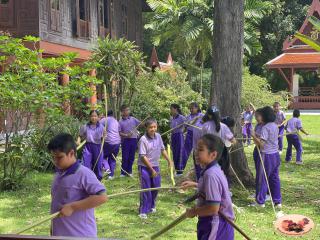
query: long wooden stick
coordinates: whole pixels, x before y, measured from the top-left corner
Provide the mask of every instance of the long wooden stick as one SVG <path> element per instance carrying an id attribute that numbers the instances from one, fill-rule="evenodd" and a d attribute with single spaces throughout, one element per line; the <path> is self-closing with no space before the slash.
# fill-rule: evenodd
<path id="1" fill-rule="evenodd" d="M 236 178 L 239 183 L 243 188 L 246 192 L 250 193 L 244 185 L 238 176 L 231 164 L 230 162 L 230 168 L 234 174 Z"/>
<path id="2" fill-rule="evenodd" d="M 155 239 L 159 237 L 170 230 L 171 229 L 178 225 L 179 224 L 186 219 L 187 219 L 187 217 L 186 212 L 184 213 L 176 219 L 166 226 L 151 236 L 151 240 Z"/>
<path id="3" fill-rule="evenodd" d="M 105 105 L 105 113 L 106 119 L 105 123 L 103 136 L 100 150 L 99 154 L 96 160 L 94 165 L 93 170 L 94 171 L 103 151 L 104 146 L 106 137 L 107 137 L 107 130 L 108 116 L 107 95 L 107 91 L 105 83 L 103 86 L 104 91 Z"/>
<path id="4" fill-rule="evenodd" d="M 174 177 L 174 171 L 173 167 L 170 167 L 170 178 L 173 186 L 174 186 L 176 185 Z M 167 146 L 168 156 L 170 160 L 172 160 L 172 156 L 171 147 L 169 143 Z"/>
<path id="5" fill-rule="evenodd" d="M 150 116 L 149 113 L 146 118 L 145 118 L 131 131 L 129 132 L 133 132 L 137 130 Z"/>
<path id="6" fill-rule="evenodd" d="M 117 161 L 115 162 L 119 162 L 120 167 L 122 171 L 128 175 L 129 177 L 133 178 L 133 176 L 127 172 L 127 171 L 122 168 L 121 163 L 116 156 L 112 153 L 113 158 Z"/>
<path id="7" fill-rule="evenodd" d="M 85 140 L 78 145 L 80 146 L 77 146 L 77 151 L 81 149 L 86 142 L 86 140 Z"/>
<path id="8" fill-rule="evenodd" d="M 30 225 L 29 226 L 22 229 L 14 233 L 15 234 L 19 235 L 20 234 L 29 230 L 46 222 L 55 218 L 61 213 L 59 212 L 55 212 L 57 213 L 52 214 L 49 216 Z"/>
<path id="9" fill-rule="evenodd" d="M 155 188 L 151 188 L 143 189 L 134 190 L 126 192 L 124 192 L 108 195 L 108 198 L 112 198 L 126 195 L 137 193 L 141 193 L 150 191 L 167 190 L 181 189 L 181 187 L 159 187 Z"/>
<path id="10" fill-rule="evenodd" d="M 230 219 L 224 214 L 220 211 L 219 210 L 219 215 L 226 221 L 235 229 L 236 229 L 245 239 L 250 240 L 252 239 L 239 227 Z"/>
<path id="11" fill-rule="evenodd" d="M 171 129 L 170 129 L 167 131 L 161 134 L 161 136 L 163 136 L 171 132 L 172 131 L 181 127 L 184 125 L 189 125 L 187 124 L 193 123 L 202 116 L 197 116 L 199 117 L 196 117 L 190 121 L 186 122 L 184 122 Z"/>
<path id="12" fill-rule="evenodd" d="M 184 123 L 187 125 L 197 129 L 202 130 L 202 128 L 188 123 Z"/>

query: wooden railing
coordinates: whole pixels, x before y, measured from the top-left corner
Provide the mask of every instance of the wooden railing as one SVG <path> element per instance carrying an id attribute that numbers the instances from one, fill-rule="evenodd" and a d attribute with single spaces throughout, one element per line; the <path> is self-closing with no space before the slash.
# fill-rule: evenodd
<path id="1" fill-rule="evenodd" d="M 317 87 L 300 87 L 299 90 L 299 96 L 320 96 L 320 88 L 319 86 Z"/>
<path id="2" fill-rule="evenodd" d="M 290 108 L 305 109 L 320 109 L 320 96 L 296 96 L 298 97 L 294 97 L 292 103 L 290 104 Z"/>

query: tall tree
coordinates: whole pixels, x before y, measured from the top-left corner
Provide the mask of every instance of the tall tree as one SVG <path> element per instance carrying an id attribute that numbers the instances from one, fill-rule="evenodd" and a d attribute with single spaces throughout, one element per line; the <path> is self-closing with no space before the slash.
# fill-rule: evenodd
<path id="1" fill-rule="evenodd" d="M 239 134 L 241 132 L 240 117 L 241 109 L 240 105 L 242 82 L 243 50 L 244 40 L 244 0 L 214 0 L 214 23 L 213 46 L 213 56 L 211 96 L 210 103 L 219 106 L 222 116 L 232 116 L 236 121 L 235 131 Z M 245 184 L 253 184 L 253 176 L 248 167 L 245 155 L 243 150 L 232 153 L 231 160 L 232 165 Z"/>

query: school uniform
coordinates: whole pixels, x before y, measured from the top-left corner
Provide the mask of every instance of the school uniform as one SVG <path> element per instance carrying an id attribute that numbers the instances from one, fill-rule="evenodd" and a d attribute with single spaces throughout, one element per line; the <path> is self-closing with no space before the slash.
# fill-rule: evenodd
<path id="1" fill-rule="evenodd" d="M 116 159 L 113 157 L 117 157 L 120 148 L 121 138 L 119 133 L 120 131 L 120 127 L 119 123 L 113 116 L 109 116 L 108 118 L 107 116 L 107 135 L 106 137 L 103 152 L 104 150 L 104 157 L 102 166 L 105 171 L 109 169 L 111 171 L 110 172 L 109 176 L 113 177 L 115 172 L 116 164 Z M 104 118 L 100 121 L 104 126 L 106 123 L 106 118 Z"/>
<path id="2" fill-rule="evenodd" d="M 78 161 L 64 171 L 57 170 L 52 184 L 51 193 L 51 212 L 52 214 L 61 210 L 62 207 L 66 204 L 84 199 L 92 195 L 98 195 L 106 192 L 105 188 L 91 171 L 87 168 L 81 165 L 79 161 Z M 52 220 L 52 236 L 77 237 L 97 237 L 97 228 L 93 208 L 90 209 L 75 211 L 70 217 L 59 217 Z"/>
<path id="3" fill-rule="evenodd" d="M 261 154 L 268 180 L 270 188 L 272 198 L 275 204 L 280 204 L 282 200 L 281 193 L 280 179 L 279 175 L 280 159 L 280 155 L 278 151 L 278 132 L 279 130 L 277 124 L 273 123 L 267 123 L 262 127 L 260 139 L 265 143 L 261 149 Z M 268 189 L 265 176 L 261 165 L 257 165 L 257 178 L 258 184 L 256 191 L 256 200 L 258 204 L 264 204 L 266 199 L 266 195 L 268 191 Z M 259 156 L 259 161 L 261 161 L 260 158 Z"/>
<path id="4" fill-rule="evenodd" d="M 197 146 L 198 142 L 202 135 L 202 129 L 198 129 L 203 127 L 202 119 L 200 117 L 193 125 L 200 128 L 194 128 L 193 131 L 193 158 L 195 170 L 197 180 L 199 180 L 202 169 L 200 165 L 200 164 L 197 163 L 195 157 L 195 153 L 197 150 Z"/>
<path id="5" fill-rule="evenodd" d="M 121 174 L 123 175 L 127 175 L 127 173 L 132 174 L 132 167 L 134 162 L 136 150 L 137 150 L 138 137 L 138 133 L 135 129 L 140 123 L 141 122 L 137 119 L 131 116 L 127 117 L 129 118 L 123 118 L 119 121 L 120 127 L 120 132 L 123 133 L 127 134 L 133 131 L 133 134 L 129 137 L 122 137 L 121 145 L 122 147 L 122 167 Z"/>
<path id="6" fill-rule="evenodd" d="M 232 203 L 229 191 L 228 184 L 227 180 L 217 161 L 213 161 L 201 172 L 201 176 L 199 180 L 198 187 L 198 191 L 199 197 L 197 202 L 197 206 L 200 207 L 206 205 L 220 205 L 220 212 L 227 216 L 230 220 L 234 220 L 235 217 L 233 212 Z M 219 215 L 215 215 L 213 216 L 199 217 L 197 227 L 197 240 L 234 240 L 234 230 L 232 226 L 227 222 Z"/>
<path id="7" fill-rule="evenodd" d="M 261 164 L 261 163 L 257 147 L 255 146 L 253 153 L 254 165 L 255 163 L 256 177 L 255 181 L 256 189 L 260 188 L 259 187 L 258 174 L 258 169 Z M 257 124 L 254 129 L 256 135 L 259 139 L 261 136 L 261 135 L 263 124 Z"/>
<path id="8" fill-rule="evenodd" d="M 246 138 L 247 138 L 247 144 L 250 145 L 251 143 L 251 136 L 252 126 L 253 114 L 254 116 L 253 111 L 247 111 L 243 113 L 244 124 L 243 128 L 243 137 Z"/>
<path id="9" fill-rule="evenodd" d="M 275 122 L 279 127 L 279 134 L 278 141 L 279 151 L 282 151 L 283 149 L 283 138 L 284 130 L 285 126 L 283 125 L 281 125 L 286 119 L 285 115 L 283 111 L 280 111 L 276 112 L 276 118 Z M 280 125 L 282 126 L 279 126 Z"/>
<path id="10" fill-rule="evenodd" d="M 284 159 L 288 162 L 292 160 L 292 147 L 293 145 L 296 150 L 296 162 L 302 162 L 302 155 L 303 151 L 302 144 L 297 134 L 290 134 L 286 136 L 288 144 L 286 155 L 286 159 Z M 299 131 L 302 127 L 302 123 L 300 119 L 295 117 L 293 117 L 288 121 L 286 125 L 286 129 L 287 133 L 291 133 Z"/>
<path id="11" fill-rule="evenodd" d="M 174 128 L 181 124 L 181 127 L 174 129 L 171 133 L 171 146 L 173 155 L 173 159 L 175 167 L 177 174 L 182 174 L 186 165 L 186 161 L 184 145 L 184 138 L 183 131 L 184 127 L 183 124 L 186 120 L 186 119 L 183 115 L 179 114 L 174 117 L 172 117 L 170 121 L 170 126 L 172 130 Z"/>
<path id="12" fill-rule="evenodd" d="M 165 148 L 160 134 L 157 132 L 153 138 L 150 137 L 146 134 L 143 136 L 141 138 L 138 145 L 139 147 L 139 153 L 138 168 L 140 175 L 140 183 L 142 189 L 151 188 L 156 188 L 161 186 L 161 180 L 159 162 L 160 157 L 162 152 Z M 140 194 L 140 206 L 139 210 L 140 214 L 147 214 L 151 212 L 154 207 L 155 209 L 156 203 L 156 199 L 159 191 L 151 191 L 145 192 Z M 147 157 L 154 170 L 159 174 L 155 177 L 153 179 L 150 171 L 147 166 L 143 162 L 141 157 Z"/>
<path id="13" fill-rule="evenodd" d="M 80 131 L 80 135 L 81 137 L 86 139 L 86 143 L 84 147 L 82 155 L 83 161 L 83 165 L 90 169 L 94 170 L 93 171 L 96 175 L 99 180 L 103 179 L 102 178 L 102 171 L 103 153 L 100 154 L 101 149 L 102 137 L 103 139 L 104 126 L 99 122 L 95 125 L 87 124 L 81 127 Z"/>
<path id="14" fill-rule="evenodd" d="M 183 161 L 186 165 L 193 148 L 193 133 L 195 130 L 195 128 L 191 126 L 187 125 L 185 126 L 187 130 L 187 131 L 184 143 L 184 148 L 185 150 L 184 159 Z M 193 121 L 196 117 L 200 119 L 198 119 L 195 121 L 201 121 L 201 119 L 203 116 L 203 115 L 201 112 L 196 114 L 191 114 L 186 117 L 186 122 L 191 123 L 189 124 L 195 125 L 195 123 L 192 124 Z"/>

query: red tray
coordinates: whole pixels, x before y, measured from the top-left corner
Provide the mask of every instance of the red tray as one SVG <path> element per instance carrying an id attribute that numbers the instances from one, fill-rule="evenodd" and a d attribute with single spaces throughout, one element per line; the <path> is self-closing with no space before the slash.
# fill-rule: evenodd
<path id="1" fill-rule="evenodd" d="M 311 231 L 314 227 L 315 226 L 313 220 L 308 217 L 301 215 L 296 214 L 292 214 L 290 215 L 285 215 L 278 219 L 277 220 L 274 225 L 277 230 L 283 234 L 290 236 L 300 236 L 305 234 Z M 309 223 L 304 226 L 303 231 L 299 232 L 291 231 L 286 231 L 282 226 L 282 222 L 285 220 L 291 220 L 294 222 L 298 222 L 305 218 L 309 219 Z"/>

